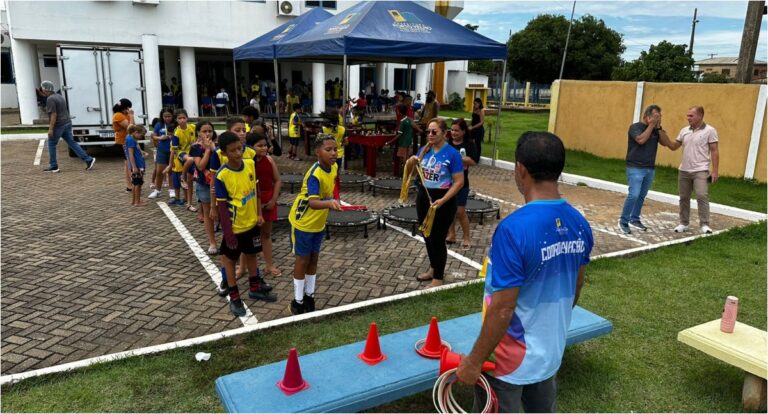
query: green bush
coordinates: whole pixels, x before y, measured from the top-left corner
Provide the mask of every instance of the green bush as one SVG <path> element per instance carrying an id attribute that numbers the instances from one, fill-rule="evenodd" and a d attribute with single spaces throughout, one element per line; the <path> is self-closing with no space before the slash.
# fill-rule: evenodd
<path id="1" fill-rule="evenodd" d="M 458 111 L 463 110 L 464 106 L 464 98 L 459 95 L 459 94 L 454 92 L 449 95 L 449 99 L 448 104 L 451 109 L 454 110 Z"/>

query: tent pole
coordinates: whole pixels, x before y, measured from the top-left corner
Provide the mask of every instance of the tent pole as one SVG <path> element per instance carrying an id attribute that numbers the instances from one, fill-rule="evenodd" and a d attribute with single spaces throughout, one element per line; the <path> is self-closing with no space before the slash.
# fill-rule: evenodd
<path id="1" fill-rule="evenodd" d="M 282 149 L 283 144 L 281 129 L 280 111 L 279 107 L 280 91 L 279 87 L 280 87 L 278 68 L 278 63 L 276 57 L 273 61 L 273 66 L 275 78 L 276 80 L 275 85 L 277 97 L 276 110 L 277 124 L 277 128 L 278 140 Z"/>
<path id="2" fill-rule="evenodd" d="M 233 55 L 233 66 L 234 80 L 235 90 L 233 94 L 235 97 L 235 105 L 236 113 L 240 114 L 239 105 L 239 100 L 240 98 L 238 86 L 237 73 L 236 62 Z"/>
<path id="3" fill-rule="evenodd" d="M 407 68 L 407 95 L 410 96 L 411 94 L 412 77 L 411 72 L 411 67 L 412 67 L 411 63 L 408 63 Z"/>
<path id="4" fill-rule="evenodd" d="M 347 101 L 349 94 L 349 80 L 347 72 L 348 68 L 347 63 L 347 56 L 345 53 L 343 56 L 343 74 L 344 78 L 343 85 L 342 108 L 342 112 L 344 123 L 346 122 Z M 342 158 L 342 165 L 341 172 L 345 171 L 346 166 L 346 162 L 344 158 Z M 341 125 L 339 126 L 343 127 L 346 125 Z"/>
<path id="5" fill-rule="evenodd" d="M 494 136 L 493 145 L 492 164 L 495 168 L 496 163 L 497 153 L 497 143 L 500 131 L 500 120 L 502 108 L 501 101 L 499 99 L 497 116 L 495 128 L 496 130 Z M 502 86 L 506 80 L 506 68 L 507 60 L 506 57 L 503 61 L 503 66 L 501 67 L 502 73 Z"/>

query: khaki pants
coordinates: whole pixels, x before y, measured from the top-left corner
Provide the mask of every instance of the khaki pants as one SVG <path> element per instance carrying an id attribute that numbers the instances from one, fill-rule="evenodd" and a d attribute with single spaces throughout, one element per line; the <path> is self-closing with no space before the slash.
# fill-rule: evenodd
<path id="1" fill-rule="evenodd" d="M 709 207 L 708 182 L 709 171 L 687 172 L 683 171 L 679 171 L 678 180 L 679 202 L 679 218 L 680 224 L 689 225 L 690 215 L 690 201 L 692 189 L 695 192 L 698 205 L 699 226 L 709 225 L 710 212 Z"/>

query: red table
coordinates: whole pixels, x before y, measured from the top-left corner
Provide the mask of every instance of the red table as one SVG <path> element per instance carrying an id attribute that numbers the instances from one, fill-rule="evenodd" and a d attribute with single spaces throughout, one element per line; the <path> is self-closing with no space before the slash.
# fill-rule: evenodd
<path id="1" fill-rule="evenodd" d="M 372 177 L 376 177 L 376 166 L 378 149 L 388 144 L 396 141 L 396 135 L 392 134 L 376 135 L 363 135 L 353 134 L 348 136 L 348 143 L 363 145 L 365 147 L 366 155 L 366 174 Z"/>

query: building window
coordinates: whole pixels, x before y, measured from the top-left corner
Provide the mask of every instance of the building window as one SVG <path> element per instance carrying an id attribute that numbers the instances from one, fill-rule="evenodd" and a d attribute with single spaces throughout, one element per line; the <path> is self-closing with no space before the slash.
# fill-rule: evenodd
<path id="1" fill-rule="evenodd" d="M 56 68 L 57 66 L 57 59 L 55 55 L 43 55 L 43 66 L 47 68 Z"/>
<path id="2" fill-rule="evenodd" d="M 730 74 L 730 69 L 722 69 L 722 75 L 729 76 Z"/>
<path id="3" fill-rule="evenodd" d="M 11 53 L 8 51 L 3 51 L 0 56 L 0 60 L 1 66 L 0 70 L 1 84 L 13 84 L 14 82 Z"/>
<path id="4" fill-rule="evenodd" d="M 324 1 L 305 1 L 305 7 L 309 8 L 310 7 L 321 7 L 327 9 L 334 9 L 334 11 L 337 7 L 337 1 L 328 1 L 322 0 Z"/>
<path id="5" fill-rule="evenodd" d="M 758 76 L 759 75 L 759 71 L 760 70 L 756 69 L 754 71 L 754 76 Z"/>
<path id="6" fill-rule="evenodd" d="M 411 69 L 411 86 L 412 87 L 408 88 L 407 78 L 408 70 L 406 69 L 394 69 L 394 85 L 395 90 L 403 91 L 406 90 L 415 90 L 415 69 Z"/>

